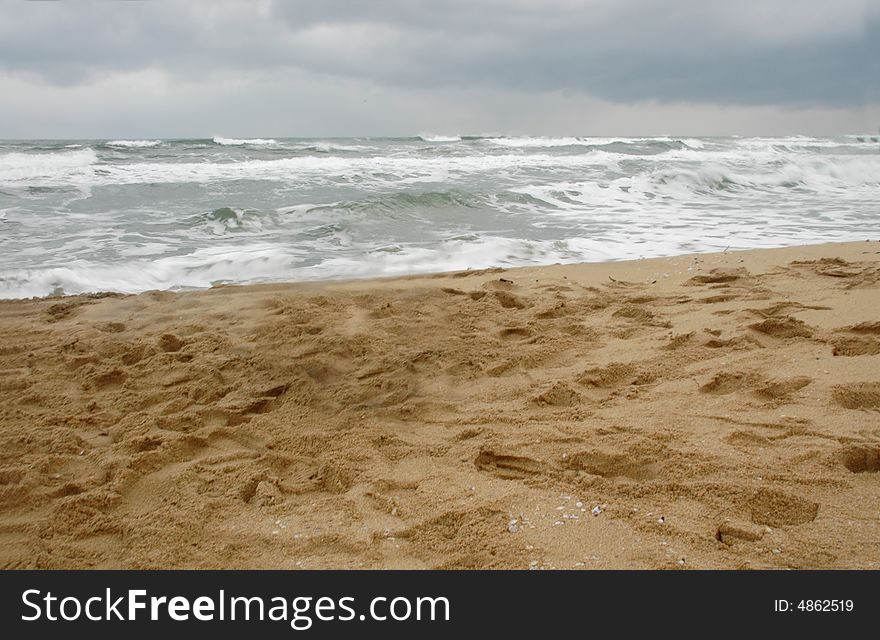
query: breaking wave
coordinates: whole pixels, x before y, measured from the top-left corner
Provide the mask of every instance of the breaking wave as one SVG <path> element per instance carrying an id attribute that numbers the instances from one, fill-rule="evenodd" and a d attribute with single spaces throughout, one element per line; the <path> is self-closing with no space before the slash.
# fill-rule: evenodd
<path id="1" fill-rule="evenodd" d="M 419 137 L 422 141 L 435 143 L 442 142 L 458 142 L 462 141 L 462 137 L 459 135 L 446 135 L 424 134 L 419 134 L 418 138 Z"/>
<path id="2" fill-rule="evenodd" d="M 128 148 L 147 148 L 158 147 L 164 143 L 160 140 L 113 140 L 105 142 L 105 145 L 109 147 Z"/>
<path id="3" fill-rule="evenodd" d="M 24 153 L 16 152 L 0 154 L 0 183 L 7 184 L 38 179 L 49 179 L 51 182 L 84 175 L 98 159 L 94 150 L 90 148 L 82 148 L 77 150 L 42 153 Z"/>
<path id="4" fill-rule="evenodd" d="M 264 139 L 260 138 L 246 139 L 239 139 L 219 137 L 215 137 L 211 140 L 216 144 L 223 146 L 261 146 L 276 145 L 279 143 L 274 139 Z"/>
<path id="5" fill-rule="evenodd" d="M 875 238 L 880 207 L 880 156 L 875 145 L 855 135 L 830 138 L 783 136 L 768 138 L 448 136 L 426 135 L 411 138 L 114 140 L 105 141 L 3 141 L 0 150 L 0 298 L 107 290 L 126 291 L 207 287 L 215 283 L 365 277 L 487 266 L 620 259 L 737 248 L 751 248 L 813 242 Z"/>
<path id="6" fill-rule="evenodd" d="M 422 272 L 459 270 L 497 265 L 532 264 L 576 260 L 583 256 L 581 248 L 566 243 L 485 236 L 478 238 L 449 238 L 432 247 L 381 246 L 365 252 L 355 250 L 326 252 L 319 257 L 308 259 L 305 254 L 277 244 L 257 243 L 244 247 L 227 245 L 198 249 L 188 254 L 151 260 L 136 260 L 119 264 L 81 263 L 46 269 L 21 269 L 0 273 L 0 298 L 24 298 L 48 295 L 67 295 L 103 291 L 134 293 L 157 289 L 176 290 L 203 288 L 230 283 L 249 283 L 288 280 L 313 280 L 331 278 L 355 278 L 399 275 Z"/>
<path id="7" fill-rule="evenodd" d="M 520 148 L 586 147 L 597 148 L 625 147 L 632 146 L 658 146 L 663 150 L 680 148 L 701 149 L 705 146 L 701 140 L 689 138 L 685 139 L 675 139 L 664 137 L 641 138 L 585 137 L 491 137 L 483 138 L 486 142 L 503 147 Z"/>

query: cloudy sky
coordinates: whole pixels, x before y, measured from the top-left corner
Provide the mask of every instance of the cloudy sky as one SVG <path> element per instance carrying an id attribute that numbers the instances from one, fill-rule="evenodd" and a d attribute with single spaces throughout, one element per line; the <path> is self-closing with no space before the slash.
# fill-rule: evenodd
<path id="1" fill-rule="evenodd" d="M 0 138 L 411 135 L 418 133 L 510 133 L 546 135 L 754 134 L 828 134 L 875 131 L 880 124 L 880 0 L 389 0 L 165 1 L 134 2 L 0 2 Z"/>

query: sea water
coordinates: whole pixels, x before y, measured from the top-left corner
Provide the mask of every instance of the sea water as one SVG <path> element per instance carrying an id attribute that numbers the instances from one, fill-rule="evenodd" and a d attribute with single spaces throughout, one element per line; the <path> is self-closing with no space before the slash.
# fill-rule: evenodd
<path id="1" fill-rule="evenodd" d="M 218 284 L 370 277 L 486 267 L 629 259 L 709 251 L 781 246 L 806 243 L 875 239 L 880 231 L 880 145 L 867 136 L 750 138 L 624 137 L 528 137 L 427 135 L 407 138 L 296 139 L 292 138 L 14 141 L 0 142 L 0 299 L 100 291 L 132 292 L 200 288 Z"/>

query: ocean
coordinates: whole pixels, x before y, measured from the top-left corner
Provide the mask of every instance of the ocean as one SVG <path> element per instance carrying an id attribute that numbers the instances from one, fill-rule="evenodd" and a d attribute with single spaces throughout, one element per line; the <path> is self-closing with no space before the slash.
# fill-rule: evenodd
<path id="1" fill-rule="evenodd" d="M 0 299 L 104 291 L 132 292 L 203 288 L 218 284 L 372 277 L 473 268 L 613 260 L 832 241 L 875 239 L 880 229 L 880 146 L 868 136 L 751 138 L 422 136 L 409 138 L 100 140 L 0 141 Z"/>

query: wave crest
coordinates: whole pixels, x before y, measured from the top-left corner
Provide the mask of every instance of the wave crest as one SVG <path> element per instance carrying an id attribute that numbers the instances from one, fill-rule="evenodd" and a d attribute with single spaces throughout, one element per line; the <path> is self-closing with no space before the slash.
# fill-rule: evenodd
<path id="1" fill-rule="evenodd" d="M 264 139 L 260 138 L 246 139 L 239 139 L 219 137 L 215 137 L 211 140 L 216 144 L 224 146 L 240 146 L 251 145 L 256 146 L 275 145 L 279 143 L 274 139 Z"/>
<path id="2" fill-rule="evenodd" d="M 0 183 L 12 183 L 24 180 L 49 178 L 51 179 L 62 178 L 85 171 L 97 162 L 97 156 L 94 150 L 90 148 L 84 148 L 75 150 L 44 153 L 27 153 L 13 152 L 0 155 Z"/>
<path id="3" fill-rule="evenodd" d="M 150 148 L 159 146 L 163 144 L 161 140 L 113 140 L 105 142 L 105 146 L 111 147 L 128 148 Z"/>
<path id="4" fill-rule="evenodd" d="M 462 139 L 460 135 L 448 135 L 426 134 L 419 134 L 417 137 L 426 142 L 430 142 L 434 143 L 439 142 L 460 142 Z"/>

